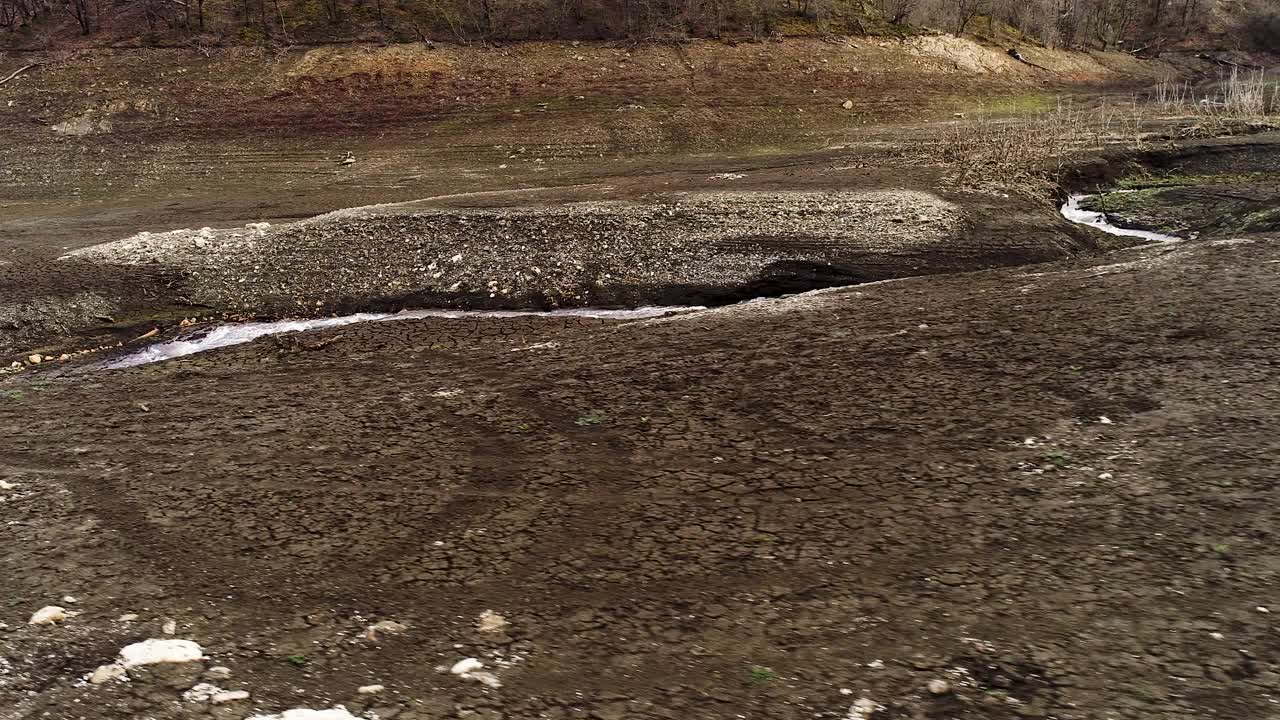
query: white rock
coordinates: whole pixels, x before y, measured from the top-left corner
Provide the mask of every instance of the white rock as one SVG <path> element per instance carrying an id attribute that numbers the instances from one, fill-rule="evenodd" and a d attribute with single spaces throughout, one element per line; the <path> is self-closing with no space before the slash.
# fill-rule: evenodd
<path id="1" fill-rule="evenodd" d="M 215 666 L 209 668 L 204 674 L 205 677 L 217 680 L 224 680 L 229 678 L 232 674 L 231 670 L 224 666 Z"/>
<path id="2" fill-rule="evenodd" d="M 505 617 L 490 610 L 485 610 L 480 614 L 477 625 L 479 631 L 484 632 L 492 632 L 497 631 L 508 625 L 508 623 Z"/>
<path id="3" fill-rule="evenodd" d="M 465 679 L 483 684 L 491 688 L 501 688 L 501 683 L 497 676 L 490 672 L 485 671 L 467 672 L 461 676 Z"/>
<path id="4" fill-rule="evenodd" d="M 1101 416 L 1097 419 L 1100 424 L 1109 425 L 1113 424 L 1112 420 L 1105 416 Z"/>
<path id="5" fill-rule="evenodd" d="M 119 622 L 129 622 L 136 621 L 140 617 L 136 614 L 130 613 L 128 614 L 124 614 L 118 617 L 117 620 Z"/>
<path id="6" fill-rule="evenodd" d="M 40 364 L 42 361 L 42 356 L 39 354 L 32 354 L 27 357 L 27 363 L 34 365 Z"/>
<path id="7" fill-rule="evenodd" d="M 867 697 L 861 697 L 852 704 L 843 720 L 870 720 L 872 715 L 882 708 L 879 704 Z"/>
<path id="8" fill-rule="evenodd" d="M 0 480 L 0 490 L 11 490 L 16 488 L 17 484 L 2 480 Z"/>
<path id="9" fill-rule="evenodd" d="M 843 109 L 849 110 L 853 108 L 854 104 L 852 100 L 845 100 L 841 105 Z"/>
<path id="10" fill-rule="evenodd" d="M 392 634 L 398 634 L 408 629 L 408 625 L 391 620 L 384 620 L 367 627 L 364 635 L 367 640 L 376 640 L 378 632 L 384 632 Z"/>
<path id="11" fill-rule="evenodd" d="M 1098 479 L 1103 480 L 1109 480 L 1114 478 L 1113 473 L 1105 472 L 1098 475 Z"/>
<path id="12" fill-rule="evenodd" d="M 949 693 L 951 691 L 951 687 L 947 681 L 940 679 L 933 679 L 927 684 L 927 688 L 930 693 L 936 695 L 941 695 Z"/>
<path id="13" fill-rule="evenodd" d="M 455 255 L 451 258 L 451 262 L 456 263 L 461 262 L 464 256 L 460 253 Z"/>
<path id="14" fill-rule="evenodd" d="M 164 622 L 162 626 L 162 632 L 167 635 L 172 635 L 176 633 L 177 627 L 176 621 L 169 619 Z"/>
<path id="15" fill-rule="evenodd" d="M 75 604 L 78 599 L 72 596 L 68 595 L 62 598 L 62 602 L 69 604 Z"/>
<path id="16" fill-rule="evenodd" d="M 1215 640 L 1223 640 L 1225 636 L 1219 632 L 1210 632 L 1210 637 Z"/>
<path id="17" fill-rule="evenodd" d="M 210 702 L 215 705 L 228 703 L 248 699 L 250 695 L 249 691 L 239 690 L 234 691 L 223 691 L 215 694 L 210 698 Z"/>
<path id="18" fill-rule="evenodd" d="M 120 650 L 121 664 L 127 668 L 146 665 L 166 663 L 185 663 L 204 659 L 203 648 L 193 641 L 177 639 L 157 639 L 153 638 L 129 645 Z"/>
<path id="19" fill-rule="evenodd" d="M 377 694 L 385 690 L 385 686 L 378 684 L 374 684 L 372 685 L 368 685 L 357 688 L 357 693 L 363 695 Z"/>
<path id="20" fill-rule="evenodd" d="M 194 702 L 201 703 L 208 702 L 217 694 L 223 692 L 221 688 L 215 685 L 208 683 L 200 683 L 185 691 L 182 695 L 183 700 L 190 702 Z"/>
<path id="21" fill-rule="evenodd" d="M 485 666 L 480 660 L 473 658 L 467 658 L 457 662 L 451 667 L 450 672 L 456 675 L 462 675 L 480 670 Z"/>
<path id="22" fill-rule="evenodd" d="M 1257 606 L 1256 609 L 1257 612 L 1265 614 L 1269 614 L 1270 612 L 1269 608 L 1262 606 Z"/>
<path id="23" fill-rule="evenodd" d="M 34 625 L 52 625 L 66 620 L 69 616 L 64 608 L 57 606 L 46 606 L 33 613 L 29 620 L 29 624 Z"/>
<path id="24" fill-rule="evenodd" d="M 254 715 L 245 720 L 360 720 L 356 716 L 347 711 L 345 707 L 340 705 L 324 710 L 318 710 L 299 708 L 288 710 L 278 714 L 266 715 Z"/>
<path id="25" fill-rule="evenodd" d="M 127 674 L 125 669 L 121 664 L 114 663 L 100 666 L 87 676 L 87 681 L 92 684 L 102 684 L 114 679 L 118 679 L 122 678 Z"/>

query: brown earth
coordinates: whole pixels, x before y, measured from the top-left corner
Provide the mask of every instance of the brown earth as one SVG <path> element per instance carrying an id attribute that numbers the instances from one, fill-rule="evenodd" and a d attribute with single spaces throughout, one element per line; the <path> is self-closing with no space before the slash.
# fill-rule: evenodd
<path id="1" fill-rule="evenodd" d="M 1207 221 L 1213 202 L 1190 202 L 1177 219 L 1206 230 L 1197 241 L 1098 253 L 1117 244 L 1064 225 L 1049 200 L 956 188 L 927 156 L 939 133 L 922 112 L 955 113 L 927 93 L 1002 95 L 1020 110 L 1035 77 L 981 65 L 944 73 L 959 47 L 942 61 L 922 51 L 924 71 L 899 74 L 868 103 L 869 128 L 840 120 L 847 68 L 811 106 L 784 103 L 811 90 L 787 61 L 740 67 L 722 86 L 772 88 L 778 101 L 752 111 L 744 99 L 718 109 L 742 135 L 719 147 L 658 133 L 651 155 L 636 151 L 630 124 L 605 145 L 520 95 L 521 108 L 398 123 L 349 80 L 323 91 L 338 121 L 309 130 L 270 117 L 308 118 L 301 100 L 245 111 L 291 68 L 338 83 L 350 58 L 291 56 L 270 72 L 248 59 L 234 82 L 262 74 L 247 91 L 213 72 L 187 121 L 112 109 L 112 133 L 51 139 L 47 125 L 84 111 L 71 80 L 0 87 L 0 100 L 49 101 L 48 117 L 2 116 L 20 143 L 2 148 L 0 302 L 55 296 L 76 304 L 55 344 L 123 338 L 194 308 L 169 307 L 170 271 L 55 260 L 65 252 L 144 231 L 300 218 L 348 206 L 439 196 L 425 206 L 479 213 L 571 202 L 635 202 L 687 191 L 929 192 L 963 209 L 986 266 L 1048 259 L 1048 263 L 913 278 L 734 305 L 660 320 L 400 320 L 276 338 L 123 371 L 101 369 L 102 354 L 42 365 L 0 379 L 0 719 L 228 718 L 343 704 L 353 713 L 380 719 L 618 719 L 1219 718 L 1272 720 L 1280 695 L 1275 553 L 1278 235 Z M 1274 185 L 1275 135 L 1111 157 L 1065 176 L 1073 190 L 1144 170 L 1220 178 L 1250 172 L 1250 212 Z M 168 636 L 199 641 L 207 660 L 130 669 L 127 681 L 83 682 L 128 643 Z M 78 334 L 102 297 L 129 298 L 128 313 Z M 219 704 L 182 697 L 198 681 L 251 693 Z M 765 116 L 821 108 L 825 120 L 775 132 Z M 27 625 L 29 614 L 49 604 L 80 613 L 55 626 Z M 448 671 L 466 657 L 481 659 L 500 687 Z M 997 256 L 1017 243 L 1065 250 L 1047 257 Z M 215 135 L 217 109 L 248 120 L 226 138 Z M 93 82 L 93 65 L 65 62 L 48 70 Z M 1081 83 L 1135 82 L 1135 74 L 1088 71 Z M 616 129 L 632 111 L 607 108 L 589 116 Z M 345 122 L 363 117 L 393 128 L 358 136 Z M 674 81 L 649 67 L 650 96 L 660 99 Z M 370 53 L 378 63 L 426 62 L 397 50 Z M 120 85 L 102 99 L 154 100 Z M 458 67 L 483 60 L 471 50 L 448 51 Z M 445 92 L 405 80 L 406 98 Z M 588 73 L 553 87 L 567 95 L 591 79 Z M 508 624 L 480 630 L 485 610 Z M 792 42 L 749 52 L 797 53 Z M 187 85 L 155 82 L 169 99 Z M 1187 197 L 1211 198 L 1215 180 Z"/>
<path id="2" fill-rule="evenodd" d="M 1274 627 L 1277 398 L 1277 235 L 1219 236 L 1037 266 L 898 280 L 642 322 L 398 321 L 272 340 L 118 372 L 77 363 L 23 374 L 6 382 L 1 450 L 6 519 L 0 694 L 7 718 L 229 717 L 338 703 L 379 718 L 1061 718 L 1271 718 L 1280 689 L 1280 648 Z M 165 619 L 206 649 L 208 661 L 131 671 L 132 682 L 77 683 L 127 643 L 162 634 Z M 232 670 L 219 687 L 249 690 L 250 699 L 215 705 L 178 699 L 214 663 Z M 82 611 L 58 627 L 26 627 L 25 616 L 47 603 Z M 495 689 L 447 671 L 466 656 L 481 659 L 502 685 Z M 484 632 L 476 624 L 487 609 L 509 624 Z M 366 631 L 389 619 L 404 629 Z"/>

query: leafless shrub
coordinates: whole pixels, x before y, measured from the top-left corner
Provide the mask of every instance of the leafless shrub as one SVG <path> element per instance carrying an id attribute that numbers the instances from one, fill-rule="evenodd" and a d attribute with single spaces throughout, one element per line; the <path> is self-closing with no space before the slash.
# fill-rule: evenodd
<path id="1" fill-rule="evenodd" d="M 1165 115 L 1191 118 L 1220 132 L 1227 132 L 1241 123 L 1259 123 L 1270 125 L 1280 122 L 1280 83 L 1269 87 L 1265 71 L 1255 70 L 1242 72 L 1240 68 L 1233 68 L 1230 75 L 1225 77 L 1218 89 L 1198 95 L 1189 83 L 1167 78 L 1156 85 L 1151 94 L 1153 104 Z"/>
<path id="2" fill-rule="evenodd" d="M 1145 107 L 1136 101 L 1128 105 L 1105 105 L 1090 109 L 1077 108 L 1065 102 L 1052 110 L 1016 118 L 982 118 L 953 123 L 943 134 L 934 150 L 938 159 L 952 170 L 950 179 L 959 186 L 1032 195 L 1042 195 L 1054 189 L 1059 175 L 1072 154 L 1116 144 L 1139 145 L 1143 141 L 1142 127 L 1145 120 Z"/>

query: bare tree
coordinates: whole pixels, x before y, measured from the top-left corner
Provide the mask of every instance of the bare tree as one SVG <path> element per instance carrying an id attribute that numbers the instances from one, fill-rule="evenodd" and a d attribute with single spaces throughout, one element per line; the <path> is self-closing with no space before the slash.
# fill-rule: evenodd
<path id="1" fill-rule="evenodd" d="M 988 0 L 952 0 L 952 5 L 955 16 L 956 27 L 955 34 L 961 35 L 972 21 L 976 17 L 988 11 Z"/>
<path id="2" fill-rule="evenodd" d="M 897 25 L 903 23 L 915 10 L 919 0 L 876 0 L 876 6 L 880 13 L 882 18 L 891 24 Z"/>
<path id="3" fill-rule="evenodd" d="M 64 10 L 76 20 L 82 35 L 88 35 L 92 32 L 93 20 L 89 0 L 64 0 L 63 6 Z"/>

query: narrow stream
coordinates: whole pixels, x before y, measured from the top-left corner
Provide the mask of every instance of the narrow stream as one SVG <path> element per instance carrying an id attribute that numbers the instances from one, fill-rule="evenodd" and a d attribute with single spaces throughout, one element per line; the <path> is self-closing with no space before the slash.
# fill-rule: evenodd
<path id="1" fill-rule="evenodd" d="M 657 317 L 673 313 L 705 309 L 700 306 L 667 306 L 618 310 L 587 308 L 546 311 L 496 311 L 418 310 L 395 313 L 360 313 L 346 316 L 316 319 L 300 319 L 216 326 L 206 332 L 195 331 L 169 341 L 154 344 L 102 365 L 107 369 L 127 368 L 181 357 L 214 349 L 249 342 L 268 335 L 343 326 L 356 323 L 435 318 L 574 317 L 641 319 Z M 1090 195 L 1072 194 L 1059 210 L 1065 219 L 1075 223 L 1089 226 L 1113 235 L 1140 238 L 1158 242 L 1174 242 L 1181 238 L 1151 231 L 1118 227 L 1108 222 L 1105 213 L 1083 210 L 1079 203 Z"/>
<path id="2" fill-rule="evenodd" d="M 1080 207 L 1080 202 L 1085 199 L 1094 196 L 1082 194 L 1074 194 L 1069 196 L 1060 211 L 1064 218 L 1074 223 L 1086 225 L 1116 236 L 1133 237 L 1159 242 L 1170 242 L 1182 240 L 1181 238 L 1152 231 L 1117 227 L 1109 222 L 1105 213 L 1085 210 Z"/>
<path id="3" fill-rule="evenodd" d="M 363 322 L 376 322 L 432 318 L 458 319 L 462 318 L 561 317 L 583 317 L 628 320 L 658 317 L 673 313 L 705 309 L 701 306 L 653 306 L 633 309 L 608 309 L 586 308 L 545 311 L 478 311 L 426 309 L 391 313 L 360 313 L 332 318 L 284 320 L 271 322 L 259 322 L 217 326 L 206 332 L 196 331 L 170 341 L 157 343 L 130 354 L 104 364 L 105 369 L 127 368 L 181 357 L 218 348 L 245 343 L 269 335 L 343 326 Z"/>

